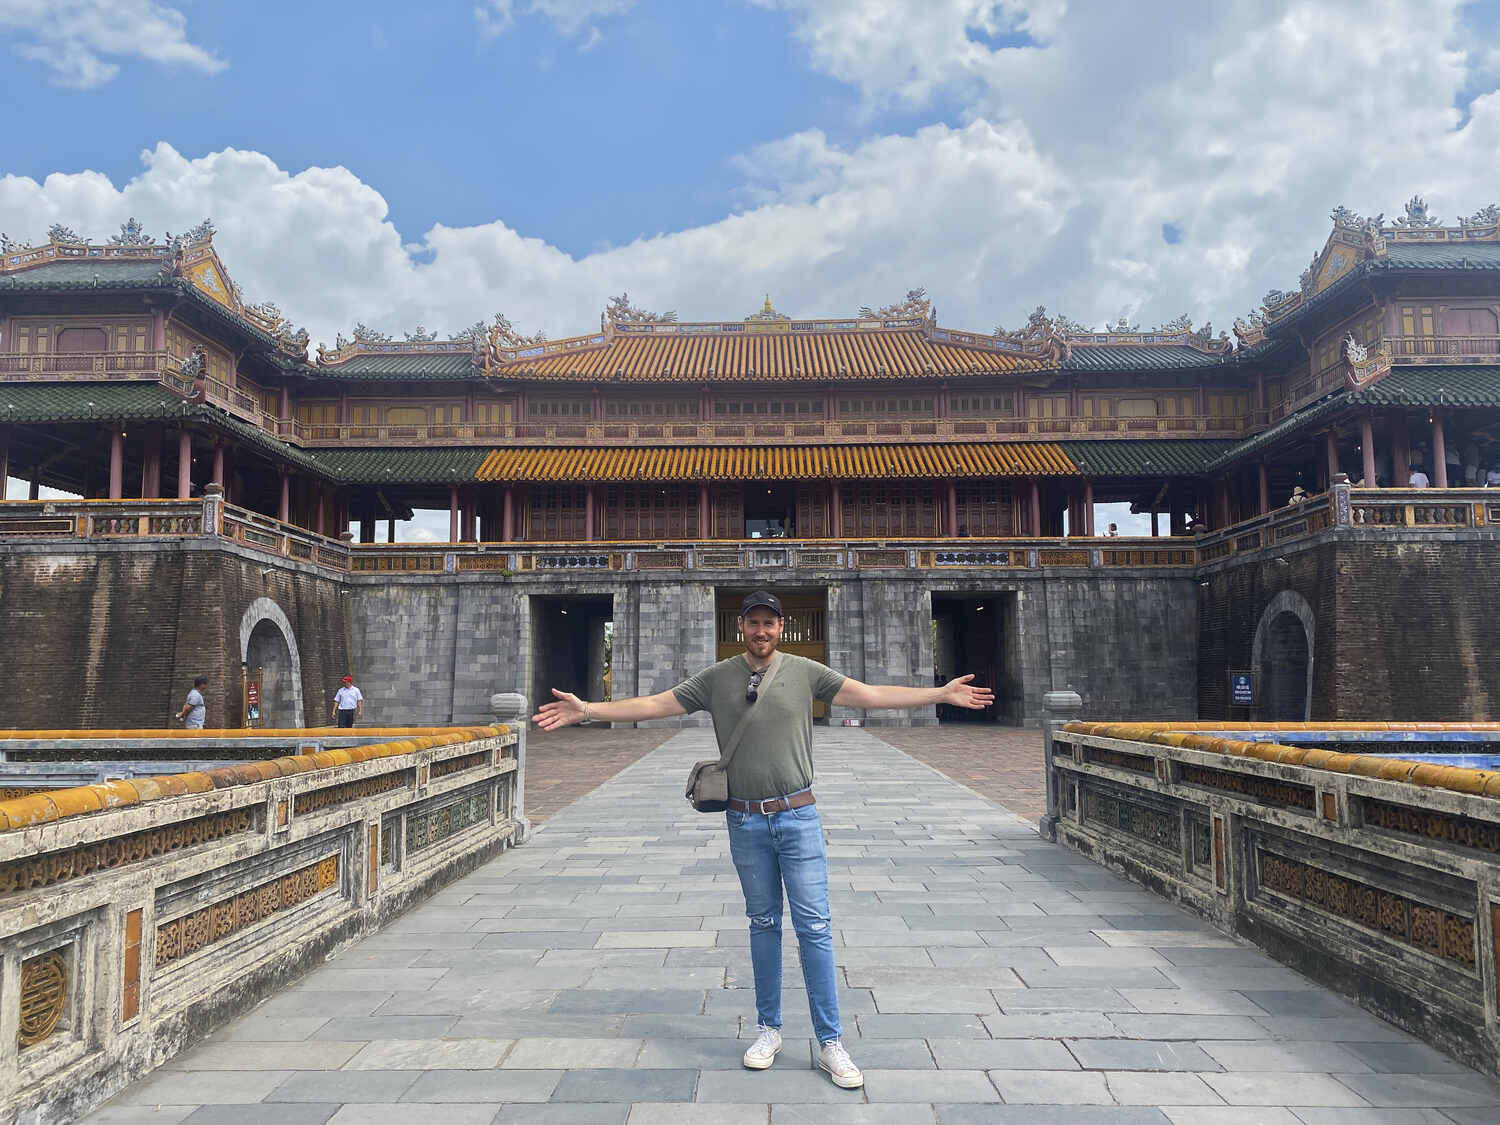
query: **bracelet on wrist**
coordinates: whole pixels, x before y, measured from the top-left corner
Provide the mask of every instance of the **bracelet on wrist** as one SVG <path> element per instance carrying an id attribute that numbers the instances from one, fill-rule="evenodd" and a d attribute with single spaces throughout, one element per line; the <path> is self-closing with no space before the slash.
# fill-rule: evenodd
<path id="1" fill-rule="evenodd" d="M 589 722 L 593 721 L 593 717 L 590 703 L 586 702 L 583 705 L 583 717 L 582 722 Z"/>

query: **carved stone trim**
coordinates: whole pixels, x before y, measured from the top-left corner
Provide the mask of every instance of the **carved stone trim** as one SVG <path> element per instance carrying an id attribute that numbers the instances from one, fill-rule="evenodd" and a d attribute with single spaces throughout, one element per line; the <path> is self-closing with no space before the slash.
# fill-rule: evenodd
<path id="1" fill-rule="evenodd" d="M 157 858 L 188 847 L 251 831 L 253 819 L 250 809 L 236 809 L 83 845 L 64 851 L 0 863 L 0 895 L 51 885 L 87 875 L 96 871 Z"/>
<path id="2" fill-rule="evenodd" d="M 339 883 L 339 856 L 331 855 L 316 862 L 159 926 L 156 932 L 156 968 L 167 966 L 266 918 L 291 908 Z"/>

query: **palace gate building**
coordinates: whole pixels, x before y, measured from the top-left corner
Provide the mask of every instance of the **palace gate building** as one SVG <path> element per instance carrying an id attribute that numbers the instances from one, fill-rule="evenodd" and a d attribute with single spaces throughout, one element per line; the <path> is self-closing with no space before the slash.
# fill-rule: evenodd
<path id="1" fill-rule="evenodd" d="M 381 724 L 481 720 L 492 690 L 566 688 L 596 697 L 659 691 L 736 646 L 734 605 L 752 587 L 777 589 L 789 609 L 787 645 L 866 680 L 925 684 L 971 670 L 998 691 L 988 721 L 1035 723 L 1042 691 L 1071 685 L 1095 712 L 1159 718 L 1492 718 L 1500 595 L 1491 528 L 1500 515 L 1500 390 L 1500 209 L 1443 224 L 1416 198 L 1393 223 L 1335 209 L 1331 234 L 1299 283 L 1217 337 L 1186 322 L 1091 332 L 1039 309 L 1019 331 L 967 331 L 943 325 L 922 290 L 895 305 L 824 319 L 791 319 L 766 300 L 750 317 L 688 324 L 613 300 L 595 330 L 558 340 L 523 336 L 502 318 L 454 339 L 389 339 L 362 327 L 316 354 L 273 305 L 247 303 L 214 248 L 211 224 L 157 242 L 132 222 L 103 244 L 57 226 L 36 246 L 6 242 L 0 255 L 0 473 L 30 484 L 0 502 L 0 673 L 5 727 L 162 726 L 195 673 L 210 675 L 210 725 L 244 721 L 243 677 L 257 680 L 268 726 L 323 721 L 339 674 L 353 670 Z M 396 522 L 429 508 L 448 512 L 447 542 L 394 542 Z M 1122 539 L 1096 523 L 1096 507 L 1114 502 L 1151 515 L 1151 535 Z M 1250 700 L 1230 692 L 1233 673 L 1250 673 Z M 43 486 L 81 498 L 42 500 Z M 915 722 L 968 720 L 925 712 Z"/>

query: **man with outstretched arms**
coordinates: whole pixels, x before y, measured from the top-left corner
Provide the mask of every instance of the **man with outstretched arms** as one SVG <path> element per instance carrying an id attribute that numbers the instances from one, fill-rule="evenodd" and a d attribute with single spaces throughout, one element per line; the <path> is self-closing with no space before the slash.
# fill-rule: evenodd
<path id="1" fill-rule="evenodd" d="M 596 704 L 554 689 L 555 701 L 542 706 L 533 719 L 546 731 L 583 721 L 636 722 L 709 710 L 721 750 L 748 711 L 740 742 L 728 765 L 729 805 L 726 815 L 732 857 L 740 879 L 748 914 L 759 1036 L 743 1055 L 746 1068 L 769 1069 L 780 1049 L 783 886 L 797 937 L 813 1026 L 819 1042 L 818 1064 L 841 1088 L 861 1087 L 864 1078 L 842 1044 L 829 906 L 827 862 L 822 827 L 812 789 L 812 701 L 866 709 L 907 709 L 940 703 L 980 710 L 994 703 L 991 689 L 971 686 L 971 674 L 931 688 L 863 684 L 808 658 L 777 652 L 785 621 L 777 596 L 759 590 L 744 598 L 738 621 L 746 652 L 712 665 L 667 692 Z"/>

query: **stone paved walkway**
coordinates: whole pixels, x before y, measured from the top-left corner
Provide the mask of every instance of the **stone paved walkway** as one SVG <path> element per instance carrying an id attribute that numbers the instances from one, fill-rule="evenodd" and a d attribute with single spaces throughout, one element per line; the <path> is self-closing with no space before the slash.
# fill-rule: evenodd
<path id="1" fill-rule="evenodd" d="M 827 830 L 846 1042 L 868 1078 L 864 1091 L 840 1091 L 812 1067 L 809 1021 L 795 969 L 787 974 L 786 1049 L 771 1072 L 744 1071 L 739 1057 L 754 1027 L 747 930 L 721 818 L 691 813 L 680 797 L 687 764 L 710 753 L 708 731 L 683 732 L 553 818 L 531 843 L 481 868 L 116 1098 L 89 1122 L 462 1125 L 876 1123 L 1056 1122 L 1203 1125 L 1476 1125 L 1500 1121 L 1500 1088 L 1282 967 L 1063 849 L 1040 842 L 1029 823 L 860 730 L 819 731 L 819 796 Z M 789 968 L 797 956 L 788 924 Z"/>

